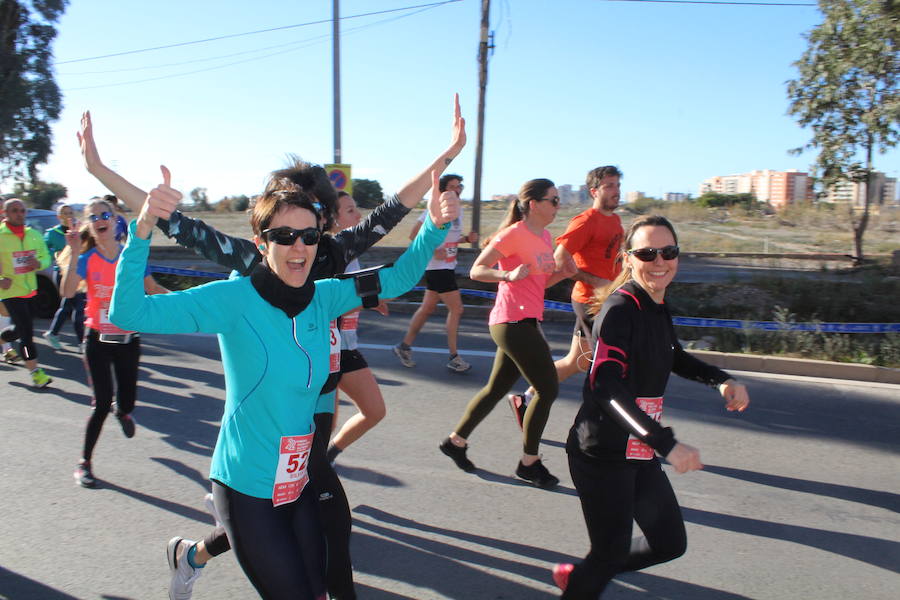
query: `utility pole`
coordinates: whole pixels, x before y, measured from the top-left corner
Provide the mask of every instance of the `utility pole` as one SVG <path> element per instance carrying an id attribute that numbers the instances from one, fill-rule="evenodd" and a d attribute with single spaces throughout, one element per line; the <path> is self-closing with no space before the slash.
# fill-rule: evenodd
<path id="1" fill-rule="evenodd" d="M 472 211 L 472 229 L 480 234 L 480 212 L 484 125 L 485 99 L 487 80 L 487 71 L 488 51 L 494 47 L 489 41 L 489 22 L 490 0 L 482 0 L 480 38 L 478 55 L 479 69 L 479 97 L 476 142 L 476 153 L 474 175 L 474 187 Z"/>
<path id="2" fill-rule="evenodd" d="M 341 136 L 340 75 L 340 45 L 339 38 L 340 32 L 339 19 L 339 0 L 333 0 L 333 87 L 334 109 L 333 121 L 334 125 L 334 164 L 342 164 Z"/>

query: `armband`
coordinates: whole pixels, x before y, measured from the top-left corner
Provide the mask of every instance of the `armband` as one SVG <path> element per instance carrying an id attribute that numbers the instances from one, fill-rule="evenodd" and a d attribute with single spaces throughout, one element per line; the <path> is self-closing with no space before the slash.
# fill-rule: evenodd
<path id="1" fill-rule="evenodd" d="M 381 289 L 379 270 L 386 267 L 390 267 L 392 263 L 386 264 L 346 273 L 336 275 L 335 278 L 340 279 L 346 279 L 353 278 L 357 295 L 362 299 L 362 306 L 369 309 L 374 308 L 379 304 L 379 296 Z"/>

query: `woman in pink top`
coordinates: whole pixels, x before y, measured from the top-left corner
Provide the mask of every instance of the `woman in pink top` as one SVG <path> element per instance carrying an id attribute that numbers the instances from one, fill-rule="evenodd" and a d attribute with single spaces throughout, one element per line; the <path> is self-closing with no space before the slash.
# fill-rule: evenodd
<path id="1" fill-rule="evenodd" d="M 516 475 L 538 487 L 549 489 L 555 487 L 558 481 L 541 462 L 538 452 L 540 439 L 552 404 L 558 394 L 558 381 L 551 353 L 540 326 L 543 315 L 544 289 L 571 275 L 560 270 L 554 261 L 552 237 L 545 228 L 555 219 L 559 202 L 558 191 L 551 180 L 535 179 L 524 183 L 497 232 L 486 241 L 484 248 L 471 269 L 470 276 L 474 281 L 499 282 L 497 297 L 489 318 L 490 334 L 498 347 L 489 381 L 470 401 L 461 420 L 440 446 L 441 451 L 452 459 L 458 467 L 470 473 L 476 467 L 466 456 L 467 438 L 522 376 L 535 388 L 536 394 L 525 415 L 523 426 L 523 454 L 516 470 Z"/>

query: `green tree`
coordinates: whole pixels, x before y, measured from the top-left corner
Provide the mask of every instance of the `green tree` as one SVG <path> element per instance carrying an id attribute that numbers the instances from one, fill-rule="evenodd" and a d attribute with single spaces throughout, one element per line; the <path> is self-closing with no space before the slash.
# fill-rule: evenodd
<path id="1" fill-rule="evenodd" d="M 207 194 L 207 188 L 201 187 L 193 188 L 189 194 L 192 199 L 194 210 L 201 211 L 206 211 L 210 210 L 210 207 Z"/>
<path id="2" fill-rule="evenodd" d="M 0 177 L 13 176 L 35 178 L 38 166 L 46 162 L 51 151 L 52 143 L 50 124 L 59 118 L 62 105 L 60 91 L 54 80 L 52 68 L 52 42 L 56 35 L 55 24 L 63 12 L 68 0 L 0 0 Z"/>
<path id="3" fill-rule="evenodd" d="M 813 137 L 805 146 L 791 150 L 796 154 L 806 149 L 818 149 L 816 164 L 811 168 L 826 189 L 838 181 L 866 182 L 866 193 L 862 213 L 856 216 L 853 205 L 849 206 L 854 235 L 854 255 L 857 262 L 863 261 L 863 238 L 869 219 L 869 209 L 878 191 L 872 181 L 874 152 L 884 153 L 900 141 L 900 28 L 900 11 L 896 0 L 818 0 L 825 19 L 807 34 L 808 48 L 795 65 L 799 72 L 798 78 L 787 82 L 789 110 L 801 126 L 812 128 Z"/>
<path id="4" fill-rule="evenodd" d="M 28 183 L 18 182 L 15 184 L 12 197 L 16 197 L 22 200 L 25 204 L 34 208 L 45 209 L 51 209 L 56 202 L 67 196 L 67 188 L 59 183 L 45 182 L 36 179 Z"/>
<path id="5" fill-rule="evenodd" d="M 365 208 L 375 208 L 384 202 L 384 194 L 381 186 L 379 182 L 375 180 L 363 179 L 352 179 L 353 190 L 352 195 L 358 206 Z"/>
<path id="6" fill-rule="evenodd" d="M 249 207 L 250 203 L 250 198 L 245 195 L 239 195 L 235 196 L 229 197 L 230 205 L 232 211 L 238 212 L 242 212 L 246 211 Z"/>

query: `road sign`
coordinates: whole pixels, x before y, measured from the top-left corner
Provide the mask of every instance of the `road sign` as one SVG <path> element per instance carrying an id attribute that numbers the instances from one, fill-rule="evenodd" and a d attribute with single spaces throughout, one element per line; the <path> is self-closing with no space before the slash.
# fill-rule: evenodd
<path id="1" fill-rule="evenodd" d="M 324 167 L 330 179 L 336 190 L 345 192 L 352 194 L 351 164 L 326 164 Z"/>

